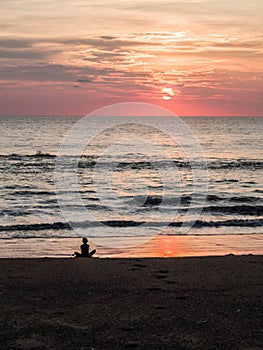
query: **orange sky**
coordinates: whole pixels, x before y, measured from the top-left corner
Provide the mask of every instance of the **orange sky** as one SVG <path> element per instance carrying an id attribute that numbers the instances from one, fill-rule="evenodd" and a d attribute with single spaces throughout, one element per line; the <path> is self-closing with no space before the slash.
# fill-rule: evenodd
<path id="1" fill-rule="evenodd" d="M 184 0 L 74 0 L 61 0 L 56 2 L 51 0 L 1 0 L 0 27 L 0 114 L 47 114 L 84 115 L 100 107 L 114 103 L 131 101 L 154 103 L 165 107 L 180 115 L 263 115 L 263 0 Z"/>

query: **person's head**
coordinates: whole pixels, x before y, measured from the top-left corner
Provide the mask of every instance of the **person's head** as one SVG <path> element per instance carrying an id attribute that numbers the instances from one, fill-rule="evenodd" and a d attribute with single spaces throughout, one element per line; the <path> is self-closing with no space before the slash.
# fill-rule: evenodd
<path id="1" fill-rule="evenodd" d="M 82 240 L 82 241 L 85 245 L 88 241 L 88 240 L 85 236 Z"/>

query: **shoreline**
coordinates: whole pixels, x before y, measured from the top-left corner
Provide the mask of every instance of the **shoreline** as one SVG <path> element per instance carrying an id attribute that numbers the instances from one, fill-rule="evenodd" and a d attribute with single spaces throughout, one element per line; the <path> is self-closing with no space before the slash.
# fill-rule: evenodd
<path id="1" fill-rule="evenodd" d="M 145 243 L 141 244 L 139 238 L 137 238 L 137 245 L 130 247 L 128 245 L 129 241 L 117 239 L 115 243 L 111 237 L 111 244 L 123 244 L 123 247 L 107 248 L 108 239 L 100 240 L 103 245 L 97 245 L 89 238 L 90 249 L 97 249 L 96 258 L 116 258 L 171 257 L 219 256 L 231 254 L 238 255 L 249 255 L 247 254 L 259 255 L 263 255 L 263 234 L 243 235 L 226 235 L 186 236 L 171 236 L 159 235 Z M 81 243 L 81 238 L 10 238 L 6 239 L 0 239 L 0 258 L 39 258 L 44 257 L 71 258 L 74 251 L 78 251 Z"/>
<path id="2" fill-rule="evenodd" d="M 218 349 L 235 350 L 261 349 L 262 299 L 262 288 L 263 256 L 233 256 L 219 257 L 138 258 L 78 259 L 41 259 L 0 259 L 1 349 L 5 350 L 52 349 L 120 350 L 132 348 L 136 349 L 191 350 L 197 349 L 204 350 Z"/>

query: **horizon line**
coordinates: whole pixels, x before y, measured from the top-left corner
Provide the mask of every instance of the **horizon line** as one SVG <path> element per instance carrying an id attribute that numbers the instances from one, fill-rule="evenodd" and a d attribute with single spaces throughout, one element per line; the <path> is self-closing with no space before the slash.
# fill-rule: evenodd
<path id="1" fill-rule="evenodd" d="M 1 114 L 0 112 L 0 117 L 83 117 L 88 116 L 93 114 L 88 114 L 83 115 L 77 114 Z M 261 115 L 177 115 L 175 114 L 176 117 L 181 117 L 183 118 L 188 117 L 192 117 L 199 118 L 197 117 L 210 118 L 224 118 L 222 117 L 229 118 L 262 118 L 263 114 Z M 149 115 L 145 116 L 137 116 L 140 117 L 149 117 Z M 164 116 L 159 116 L 162 117 Z"/>

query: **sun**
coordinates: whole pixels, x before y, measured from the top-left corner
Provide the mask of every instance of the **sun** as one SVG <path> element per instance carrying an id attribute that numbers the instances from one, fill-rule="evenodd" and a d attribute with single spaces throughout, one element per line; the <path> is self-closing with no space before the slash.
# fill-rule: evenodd
<path id="1" fill-rule="evenodd" d="M 164 87 L 166 88 L 162 88 L 162 93 L 164 94 L 162 98 L 167 101 L 171 100 L 171 99 L 175 94 L 174 90 L 172 89 L 174 88 Z"/>

